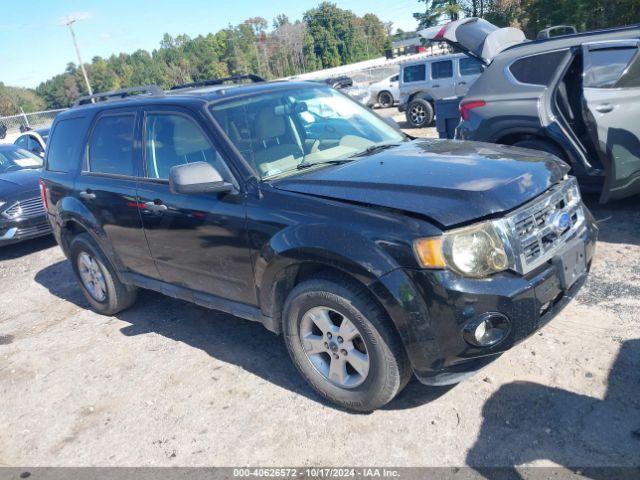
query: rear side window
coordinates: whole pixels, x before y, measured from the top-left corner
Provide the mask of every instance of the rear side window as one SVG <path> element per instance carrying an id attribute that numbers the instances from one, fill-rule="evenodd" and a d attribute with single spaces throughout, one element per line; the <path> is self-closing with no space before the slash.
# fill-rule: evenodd
<path id="1" fill-rule="evenodd" d="M 397 82 L 399 79 L 399 75 L 397 75 L 393 76 L 390 80 L 392 82 Z"/>
<path id="2" fill-rule="evenodd" d="M 471 58 L 461 58 L 459 61 L 460 74 L 463 76 L 472 75 L 476 75 L 480 74 L 484 71 L 483 64 L 479 61 L 475 59 Z"/>
<path id="3" fill-rule="evenodd" d="M 133 155 L 133 145 L 135 114 L 113 115 L 101 117 L 97 122 L 92 133 L 89 145 L 89 170 L 94 173 L 131 176 L 135 174 Z"/>
<path id="4" fill-rule="evenodd" d="M 145 126 L 145 136 L 146 142 L 145 149 L 146 177 L 165 180 L 169 178 L 169 174 L 171 167 L 184 164 L 204 161 L 214 166 L 224 178 L 228 179 L 226 166 L 216 151 L 195 122 L 185 116 L 174 114 L 149 114 L 146 119 Z"/>
<path id="5" fill-rule="evenodd" d="M 421 64 L 419 65 L 412 65 L 404 67 L 403 81 L 406 83 L 422 81 L 426 80 L 426 64 Z"/>
<path id="6" fill-rule="evenodd" d="M 552 52 L 530 56 L 518 60 L 511 64 L 509 69 L 514 78 L 520 83 L 544 86 L 548 86 L 553 78 L 561 62 L 567 53 L 566 50 Z"/>
<path id="7" fill-rule="evenodd" d="M 441 61 L 432 63 L 432 79 L 436 79 L 449 78 L 453 77 L 453 62 L 450 60 L 446 61 Z"/>
<path id="8" fill-rule="evenodd" d="M 73 118 L 58 122 L 55 126 L 48 145 L 47 164 L 47 170 L 59 172 L 68 172 L 75 168 L 80 162 L 80 155 L 83 148 L 86 118 Z"/>
<path id="9" fill-rule="evenodd" d="M 636 47 L 620 47 L 616 48 L 607 48 L 589 51 L 588 67 L 585 73 L 584 87 L 603 88 L 614 87 L 625 71 L 627 67 L 638 51 Z"/>

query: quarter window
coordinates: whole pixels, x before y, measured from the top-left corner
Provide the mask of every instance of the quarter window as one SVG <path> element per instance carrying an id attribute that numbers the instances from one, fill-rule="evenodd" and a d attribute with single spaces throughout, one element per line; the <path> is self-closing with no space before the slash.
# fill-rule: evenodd
<path id="1" fill-rule="evenodd" d="M 523 58 L 516 61 L 509 67 L 510 72 L 517 81 L 526 84 L 530 84 L 544 86 L 548 86 L 553 78 L 559 67 L 560 63 L 568 52 L 566 50 L 562 50 L 548 53 L 535 55 Z"/>
<path id="2" fill-rule="evenodd" d="M 419 65 L 411 65 L 404 68 L 403 81 L 406 83 L 422 81 L 426 80 L 426 64 L 421 64 Z"/>
<path id="3" fill-rule="evenodd" d="M 23 135 L 16 140 L 15 145 L 16 145 L 22 148 L 28 149 L 28 135 Z"/>
<path id="4" fill-rule="evenodd" d="M 436 79 L 449 78 L 453 77 L 453 62 L 450 60 L 446 61 L 432 62 L 432 79 Z"/>
<path id="5" fill-rule="evenodd" d="M 589 58 L 587 70 L 585 73 L 584 87 L 601 88 L 614 87 L 617 82 L 625 71 L 627 67 L 638 51 L 637 47 L 620 47 L 616 48 L 608 48 L 593 50 L 589 52 Z"/>
<path id="6" fill-rule="evenodd" d="M 94 128 L 89 146 L 89 170 L 94 173 L 130 176 L 135 176 L 133 153 L 133 144 L 135 115 L 122 115 L 106 116 L 99 119 Z"/>
<path id="7" fill-rule="evenodd" d="M 209 163 L 227 180 L 229 175 L 225 165 L 217 152 L 194 121 L 184 116 L 176 114 L 149 114 L 146 119 L 145 126 L 145 137 L 146 141 L 145 150 L 146 176 L 149 178 L 165 180 L 169 178 L 170 171 L 173 166 L 202 161 Z"/>
<path id="8" fill-rule="evenodd" d="M 84 140 L 87 120 L 84 118 L 72 118 L 74 119 L 63 120 L 56 123 L 48 145 L 47 162 L 47 170 L 59 172 L 68 172 L 73 168 L 80 163 L 80 155 L 83 149 Z"/>

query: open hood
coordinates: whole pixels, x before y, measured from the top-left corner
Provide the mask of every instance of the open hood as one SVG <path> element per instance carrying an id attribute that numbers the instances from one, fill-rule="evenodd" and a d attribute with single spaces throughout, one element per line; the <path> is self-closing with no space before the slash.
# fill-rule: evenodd
<path id="1" fill-rule="evenodd" d="M 478 18 L 466 18 L 451 22 L 443 26 L 432 27 L 418 31 L 418 35 L 427 40 L 436 42 L 441 41 L 448 43 L 469 55 L 479 59 L 487 65 L 501 52 L 510 47 L 526 41 L 524 33 L 519 29 L 510 27 L 500 28 L 485 20 Z"/>

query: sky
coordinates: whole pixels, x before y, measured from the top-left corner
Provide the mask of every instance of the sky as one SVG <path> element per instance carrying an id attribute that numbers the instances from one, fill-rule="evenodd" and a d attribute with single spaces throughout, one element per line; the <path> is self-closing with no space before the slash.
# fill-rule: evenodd
<path id="1" fill-rule="evenodd" d="M 68 15 L 81 18 L 74 26 L 83 61 L 88 64 L 95 55 L 105 57 L 122 52 L 131 53 L 139 49 L 153 50 L 158 47 L 164 32 L 173 35 L 186 34 L 192 37 L 213 32 L 232 24 L 236 25 L 251 17 L 262 16 L 270 22 L 277 14 L 286 13 L 292 21 L 300 18 L 305 11 L 318 5 L 321 0 L 128 0 L 20 0 L 1 2 L 0 9 L 0 81 L 7 85 L 33 88 L 43 81 L 63 72 L 68 62 L 78 63 L 69 31 L 61 22 Z M 332 0 L 341 8 L 352 10 L 359 15 L 370 12 L 378 15 L 383 22 L 391 21 L 396 29 L 413 30 L 417 24 L 411 15 L 425 6 L 416 0 Z"/>

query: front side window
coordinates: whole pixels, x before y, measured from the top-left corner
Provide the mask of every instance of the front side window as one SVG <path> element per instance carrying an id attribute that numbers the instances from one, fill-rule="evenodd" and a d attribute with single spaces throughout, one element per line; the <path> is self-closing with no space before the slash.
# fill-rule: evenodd
<path id="1" fill-rule="evenodd" d="M 460 74 L 463 76 L 472 75 L 478 75 L 484 72 L 484 68 L 483 64 L 479 61 L 473 58 L 461 58 L 459 61 Z"/>
<path id="2" fill-rule="evenodd" d="M 225 179 L 226 169 L 219 155 L 194 121 L 182 115 L 176 114 L 152 113 L 146 116 L 145 129 L 145 157 L 146 177 L 149 178 L 165 180 L 169 178 L 170 171 L 173 166 L 202 161 L 209 163 L 217 169 Z"/>
<path id="3" fill-rule="evenodd" d="M 594 88 L 607 88 L 614 87 L 616 83 L 621 77 L 634 57 L 638 52 L 637 47 L 613 47 L 594 50 L 589 52 L 588 66 L 585 72 L 584 86 Z"/>
<path id="4" fill-rule="evenodd" d="M 351 159 L 372 147 L 389 146 L 403 141 L 406 137 L 363 106 L 328 87 L 288 89 L 274 92 L 259 93 L 252 96 L 213 105 L 211 109 L 214 116 L 231 141 L 263 179 L 286 173 L 296 173 L 299 167 Z"/>
<path id="5" fill-rule="evenodd" d="M 100 118 L 94 128 L 89 145 L 89 170 L 93 173 L 130 176 L 134 176 L 133 141 L 134 134 L 135 114 L 111 115 Z"/>
<path id="6" fill-rule="evenodd" d="M 453 62 L 450 60 L 446 61 L 432 62 L 432 79 L 436 79 L 449 78 L 453 77 Z"/>
<path id="7" fill-rule="evenodd" d="M 403 80 L 406 83 L 422 81 L 426 80 L 426 64 L 421 64 L 419 65 L 412 65 L 404 67 Z"/>

